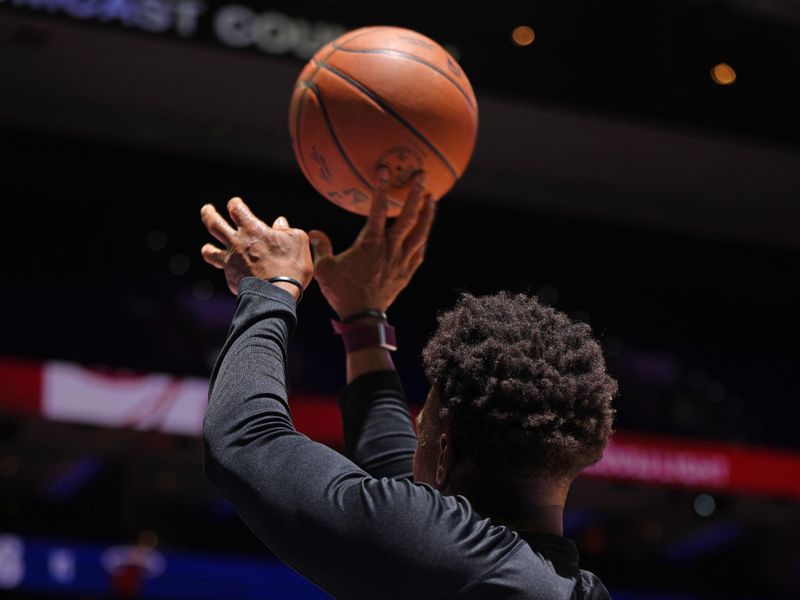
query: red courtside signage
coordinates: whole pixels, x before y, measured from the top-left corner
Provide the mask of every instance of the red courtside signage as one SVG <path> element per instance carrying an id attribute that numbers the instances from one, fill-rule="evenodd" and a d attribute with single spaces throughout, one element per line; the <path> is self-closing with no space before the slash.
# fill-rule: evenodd
<path id="1" fill-rule="evenodd" d="M 800 498 L 800 453 L 785 452 L 739 444 L 678 439 L 666 436 L 627 432 L 618 432 L 611 441 L 601 462 L 586 471 L 586 475 L 656 484 L 765 495 Z"/>
<path id="2" fill-rule="evenodd" d="M 159 431 L 170 434 L 200 435 L 207 396 L 207 381 L 199 378 L 178 378 L 162 374 L 136 374 L 87 368 L 73 363 L 57 362 L 35 363 L 0 358 L 0 412 L 42 417 L 48 420 L 79 423 L 107 427 Z M 660 485 L 800 499 L 800 452 L 786 452 L 740 444 L 682 439 L 660 435 L 622 431 L 615 434 L 601 461 L 586 471 L 585 476 Z M 341 426 L 336 399 L 330 396 L 296 394 L 289 398 L 296 427 L 311 438 L 334 447 L 341 447 Z"/>

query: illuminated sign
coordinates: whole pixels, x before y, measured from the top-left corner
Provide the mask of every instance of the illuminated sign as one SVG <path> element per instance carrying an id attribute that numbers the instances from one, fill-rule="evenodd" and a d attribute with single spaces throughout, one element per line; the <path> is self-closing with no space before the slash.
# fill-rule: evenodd
<path id="1" fill-rule="evenodd" d="M 201 0 L 0 0 L 0 4 L 51 14 L 60 14 L 73 19 L 123 27 L 155 34 L 170 34 L 183 38 L 207 37 L 209 31 L 215 41 L 231 48 L 252 48 L 271 55 L 293 55 L 302 59 L 309 59 L 322 45 L 348 31 L 344 25 L 319 21 L 311 21 L 276 11 L 263 11 L 238 3 L 224 4 L 213 8 Z"/>

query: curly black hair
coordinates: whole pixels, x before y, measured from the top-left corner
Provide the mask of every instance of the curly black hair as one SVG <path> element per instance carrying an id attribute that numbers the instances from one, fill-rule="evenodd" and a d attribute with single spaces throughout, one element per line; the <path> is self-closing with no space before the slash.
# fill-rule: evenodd
<path id="1" fill-rule="evenodd" d="M 575 476 L 581 469 L 597 462 L 601 457 L 612 429 L 614 412 L 610 403 L 617 390 L 617 383 L 607 372 L 602 350 L 594 339 L 589 324 L 571 321 L 566 315 L 538 302 L 535 297 L 501 292 L 480 297 L 464 293 L 453 309 L 440 314 L 438 328 L 423 351 L 425 370 L 438 395 L 441 417 L 449 424 L 457 454 L 467 456 L 476 467 L 506 472 L 555 478 Z"/>

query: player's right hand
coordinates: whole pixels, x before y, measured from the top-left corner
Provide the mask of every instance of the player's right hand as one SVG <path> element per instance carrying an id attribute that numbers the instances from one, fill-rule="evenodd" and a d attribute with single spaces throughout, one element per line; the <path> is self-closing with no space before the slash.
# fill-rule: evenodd
<path id="1" fill-rule="evenodd" d="M 314 275 L 327 301 L 341 319 L 368 309 L 376 309 L 386 311 L 422 263 L 435 212 L 435 201 L 424 190 L 424 173 L 418 173 L 412 181 L 412 186 L 403 209 L 393 224 L 387 228 L 389 172 L 384 166 L 378 170 L 378 180 L 367 221 L 352 246 L 339 254 L 334 255 L 329 237 L 317 229 L 309 232 L 314 256 Z"/>
<path id="2" fill-rule="evenodd" d="M 208 203 L 201 208 L 201 220 L 213 236 L 227 248 L 224 250 L 212 244 L 205 244 L 201 251 L 204 261 L 224 271 L 229 288 L 234 294 L 238 294 L 239 281 L 244 277 L 251 276 L 266 280 L 278 276 L 291 277 L 306 287 L 312 279 L 313 267 L 306 231 L 292 228 L 284 217 L 278 217 L 271 227 L 256 217 L 239 197 L 230 200 L 227 206 L 234 228 Z M 298 298 L 301 292 L 296 286 L 281 282 L 276 284 Z"/>

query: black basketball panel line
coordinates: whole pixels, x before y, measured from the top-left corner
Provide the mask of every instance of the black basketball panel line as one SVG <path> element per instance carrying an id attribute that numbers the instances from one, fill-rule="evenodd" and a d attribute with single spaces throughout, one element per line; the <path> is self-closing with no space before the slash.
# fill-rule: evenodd
<path id="1" fill-rule="evenodd" d="M 442 152 L 422 133 L 401 115 L 384 100 L 374 92 L 347 74 L 334 67 L 322 61 L 316 60 L 315 62 L 322 68 L 332 73 L 358 90 L 374 102 L 406 128 L 430 149 L 442 162 L 449 171 L 453 177 L 454 181 L 458 181 L 458 173 Z"/>
<path id="2" fill-rule="evenodd" d="M 312 83 L 316 88 L 315 81 L 320 68 L 319 63 L 312 59 L 312 63 L 315 67 L 311 73 L 309 79 L 298 81 L 298 85 L 304 88 L 298 107 L 298 115 L 296 121 L 296 130 L 295 143 L 297 146 L 301 162 L 300 166 L 308 178 L 309 173 L 302 150 L 300 135 L 300 127 L 302 108 L 305 98 L 306 92 Z M 385 27 L 370 27 L 363 31 L 347 39 L 345 43 L 349 42 L 378 29 L 382 29 Z M 339 48 L 335 39 L 331 45 L 331 50 L 324 56 L 322 60 L 326 60 L 336 53 Z M 327 113 L 323 115 L 338 147 L 340 145 L 332 130 L 332 125 L 327 117 Z M 317 90 L 316 96 L 321 107 L 322 103 L 321 96 Z M 363 181 L 363 177 L 356 171 L 357 174 Z M 345 156 L 346 159 L 350 165 L 349 157 Z"/>
<path id="3" fill-rule="evenodd" d="M 313 184 L 312 178 L 306 164 L 304 155 L 302 149 L 302 142 L 300 134 L 301 123 L 306 96 L 308 89 L 307 85 L 302 85 L 306 82 L 299 82 L 298 84 L 302 89 L 301 96 L 297 103 L 297 113 L 295 121 L 295 131 L 292 137 L 295 145 L 297 157 L 299 161 L 301 169 L 306 177 Z"/>
<path id="4" fill-rule="evenodd" d="M 334 129 L 331 119 L 324 102 L 324 99 L 316 83 L 312 81 L 302 82 L 316 97 L 320 107 L 320 111 L 325 122 L 328 130 L 334 142 L 342 157 L 356 176 L 371 192 L 375 189 L 360 172 L 345 150 Z"/>
<path id="5" fill-rule="evenodd" d="M 316 80 L 320 67 L 320 62 L 315 59 L 311 59 L 315 67 L 311 74 L 309 79 L 298 81 L 297 85 L 302 87 L 303 91 L 297 107 L 298 114 L 295 123 L 295 135 L 290 134 L 296 146 L 301 170 L 312 185 L 316 186 L 305 161 L 305 156 L 302 150 L 301 125 L 303 110 L 305 103 L 306 94 L 309 90 L 316 96 L 324 120 L 330 134 L 342 156 L 352 171 L 371 192 L 374 188 L 359 171 L 345 150 L 334 130 L 331 120 L 324 105 L 324 101 L 317 85 Z M 370 33 L 387 28 L 383 26 L 369 27 L 345 40 L 344 43 L 348 43 Z M 326 53 L 322 60 L 326 60 L 343 47 L 336 43 L 342 36 L 332 42 L 330 51 Z"/>
<path id="6" fill-rule="evenodd" d="M 413 54 L 393 49 L 353 49 L 340 46 L 334 42 L 333 45 L 335 50 L 350 53 L 392 56 L 403 59 L 411 60 L 427 67 L 445 78 L 459 91 L 466 101 L 471 110 L 475 112 L 477 109 L 470 96 L 454 79 L 443 70 L 431 63 Z M 334 53 L 330 53 L 323 61 L 328 59 Z"/>

